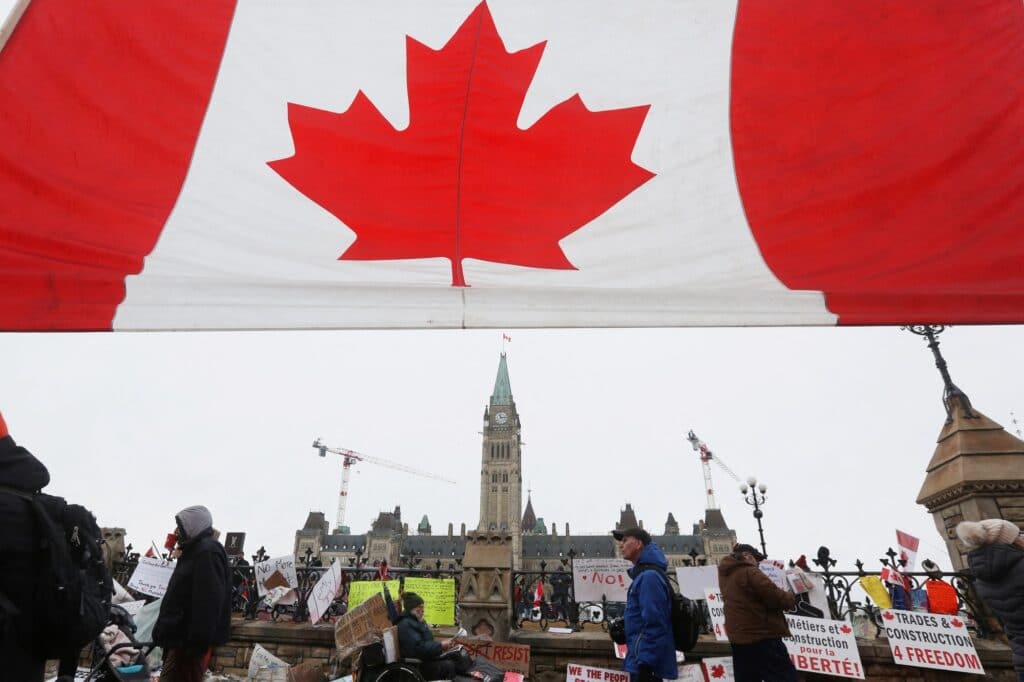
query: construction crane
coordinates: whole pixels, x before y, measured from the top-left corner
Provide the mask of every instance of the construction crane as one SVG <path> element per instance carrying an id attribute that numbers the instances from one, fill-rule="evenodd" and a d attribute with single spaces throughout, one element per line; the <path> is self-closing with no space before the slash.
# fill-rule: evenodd
<path id="1" fill-rule="evenodd" d="M 710 464 L 712 460 L 733 479 L 738 483 L 742 483 L 741 479 L 719 458 L 715 456 L 705 443 L 696 436 L 693 430 L 688 431 L 687 439 L 695 451 L 699 452 L 702 465 L 707 498 L 707 509 L 718 509 L 714 494 Z"/>
<path id="2" fill-rule="evenodd" d="M 340 532 L 344 525 L 346 514 L 348 492 L 350 484 L 352 466 L 359 462 L 365 462 L 416 475 L 455 484 L 455 482 L 435 474 L 418 470 L 408 466 L 383 459 L 365 455 L 349 449 L 329 447 L 318 438 L 313 442 L 313 447 L 318 450 L 320 457 L 326 457 L 328 452 L 340 455 L 343 459 L 343 467 L 336 521 L 336 531 Z"/>

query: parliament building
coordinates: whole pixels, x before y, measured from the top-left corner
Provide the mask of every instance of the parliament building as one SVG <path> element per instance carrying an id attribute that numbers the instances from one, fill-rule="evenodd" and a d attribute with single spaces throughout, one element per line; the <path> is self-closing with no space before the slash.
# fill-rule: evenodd
<path id="1" fill-rule="evenodd" d="M 548 528 L 542 517 L 537 517 L 529 494 L 524 508 L 522 497 L 522 426 L 511 389 L 506 355 L 502 352 L 492 394 L 483 411 L 479 521 L 470 527 L 470 531 L 502 530 L 512 534 L 514 567 L 523 570 L 540 570 L 542 561 L 551 570 L 574 551 L 577 558 L 616 557 L 618 547 L 611 534 L 573 535 L 567 522 L 561 535 L 555 523 Z M 397 505 L 392 511 L 380 513 L 366 534 L 353 534 L 345 527 L 331 529 L 323 511 L 310 511 L 303 527 L 296 532 L 294 550 L 300 561 L 305 561 L 307 554 L 328 566 L 336 557 L 345 565 L 354 565 L 357 561 L 371 565 L 385 559 L 393 566 L 405 566 L 411 561 L 423 568 L 456 568 L 464 555 L 467 525 L 462 522 L 457 532 L 449 522 L 446 532 L 435 534 L 425 513 L 412 533 L 407 522 L 403 521 L 401 508 Z M 665 553 L 671 566 L 715 564 L 730 551 L 737 538 L 718 509 L 705 509 L 704 518 L 693 524 L 691 533 L 684 535 L 673 515 L 669 513 L 661 532 L 647 525 L 647 530 Z M 615 529 L 645 525 L 628 501 L 614 524 Z"/>

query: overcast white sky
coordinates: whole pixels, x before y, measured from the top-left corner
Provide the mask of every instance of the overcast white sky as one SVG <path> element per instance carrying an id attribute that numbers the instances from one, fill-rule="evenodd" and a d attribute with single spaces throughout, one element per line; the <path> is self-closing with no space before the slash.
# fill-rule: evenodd
<path id="1" fill-rule="evenodd" d="M 365 532 L 378 512 L 400 504 L 411 527 L 426 513 L 436 532 L 478 520 L 481 417 L 495 378 L 501 345 L 500 331 L 375 332 L 0 334 L 0 405 L 14 437 L 46 463 L 53 479 L 49 491 L 92 508 L 102 525 L 124 526 L 137 548 L 164 537 L 180 507 L 205 503 L 222 531 L 246 531 L 248 552 L 264 544 L 273 554 L 290 552 L 295 532 L 311 508 L 335 517 L 340 458 L 320 459 L 310 444 L 319 435 L 328 443 L 445 475 L 459 482 L 455 487 L 363 463 L 353 477 L 348 518 L 354 532 Z M 579 532 L 607 532 L 630 500 L 649 529 L 660 531 L 670 510 L 684 527 L 701 517 L 705 504 L 700 462 L 684 438 L 690 427 L 741 477 L 754 474 L 769 485 L 764 517 L 769 554 L 790 559 L 826 544 L 847 568 L 858 556 L 871 565 L 893 543 L 896 526 L 923 539 L 921 554 L 948 563 L 931 518 L 915 501 L 944 419 L 941 381 L 923 340 L 894 328 L 512 331 L 508 352 L 512 390 L 523 420 L 524 470 L 538 515 Z M 953 377 L 983 413 L 1010 427 L 1010 410 L 1024 411 L 1017 350 L 1024 345 L 1024 329 L 955 327 L 941 337 Z M 756 543 L 756 526 L 732 479 L 715 467 L 719 506 L 742 540 Z"/>

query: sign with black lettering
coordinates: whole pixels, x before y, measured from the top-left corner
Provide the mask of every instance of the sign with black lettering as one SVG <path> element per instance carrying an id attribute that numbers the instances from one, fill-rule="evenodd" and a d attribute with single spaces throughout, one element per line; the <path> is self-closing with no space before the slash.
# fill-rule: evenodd
<path id="1" fill-rule="evenodd" d="M 971 637 L 963 620 L 955 616 L 923 613 L 891 609 L 882 609 L 882 617 L 885 632 L 895 663 L 899 665 L 954 671 L 981 675 L 985 674 Z"/>
<path id="2" fill-rule="evenodd" d="M 866 679 L 852 625 L 846 622 L 796 616 L 786 614 L 786 619 L 792 636 L 782 639 L 797 670 L 857 679 Z"/>

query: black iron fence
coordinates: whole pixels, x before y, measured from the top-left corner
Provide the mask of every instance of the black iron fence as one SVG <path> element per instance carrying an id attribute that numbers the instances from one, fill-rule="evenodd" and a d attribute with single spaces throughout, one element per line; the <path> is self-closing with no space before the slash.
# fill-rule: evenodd
<path id="1" fill-rule="evenodd" d="M 296 566 L 297 587 L 294 603 L 269 605 L 260 594 L 256 586 L 254 565 L 246 563 L 232 564 L 232 610 L 248 619 L 268 618 L 276 621 L 281 619 L 300 622 L 309 620 L 307 600 L 314 587 L 329 567 L 300 564 Z M 322 622 L 330 622 L 347 611 L 350 585 L 354 582 L 381 580 L 381 575 L 376 566 L 341 566 L 342 588 L 322 617 Z M 434 565 L 419 563 L 411 567 L 393 567 L 388 570 L 388 580 L 400 580 L 400 591 L 391 596 L 398 602 L 407 577 L 454 578 L 456 596 L 459 592 L 461 577 L 461 567 L 442 567 L 439 562 Z M 127 586 L 138 564 L 138 556 L 134 555 L 114 563 L 113 576 L 122 586 Z M 134 593 L 140 599 L 152 600 L 152 597 Z"/>
<path id="2" fill-rule="evenodd" d="M 817 568 L 810 571 L 821 578 L 829 610 L 827 616 L 837 620 L 851 620 L 862 615 L 874 626 L 876 636 L 884 630 L 881 608 L 859 587 L 861 578 L 868 576 L 880 577 L 885 569 L 895 571 L 906 580 L 906 587 L 891 585 L 889 591 L 909 588 L 906 598 L 909 605 L 913 603 L 911 592 L 925 587 L 928 581 L 942 581 L 954 589 L 957 601 L 956 610 L 979 637 L 989 637 L 992 633 L 989 622 L 972 586 L 973 576 L 968 572 L 944 572 L 930 562 L 924 562 L 922 571 L 903 573 L 904 563 L 890 547 L 881 561 L 881 569 L 877 571 L 866 570 L 861 560 L 854 561 L 857 571 L 835 571 L 836 562 L 827 547 L 822 547 L 813 561 Z M 576 602 L 573 588 L 574 569 L 572 559 L 554 565 L 553 571 L 542 561 L 540 570 L 514 571 L 512 579 L 512 627 L 538 627 L 545 630 L 554 625 L 579 631 L 591 626 L 606 630 L 609 619 L 622 615 L 624 604 L 603 599 L 599 602 Z M 698 600 L 704 615 L 704 631 L 710 633 L 710 620 L 704 600 Z M 809 616 L 818 616 L 813 610 L 799 604 L 795 614 Z M 673 588 L 679 591 L 675 572 L 671 570 L 667 573 Z M 537 599 L 537 582 L 542 586 L 543 595 Z"/>

